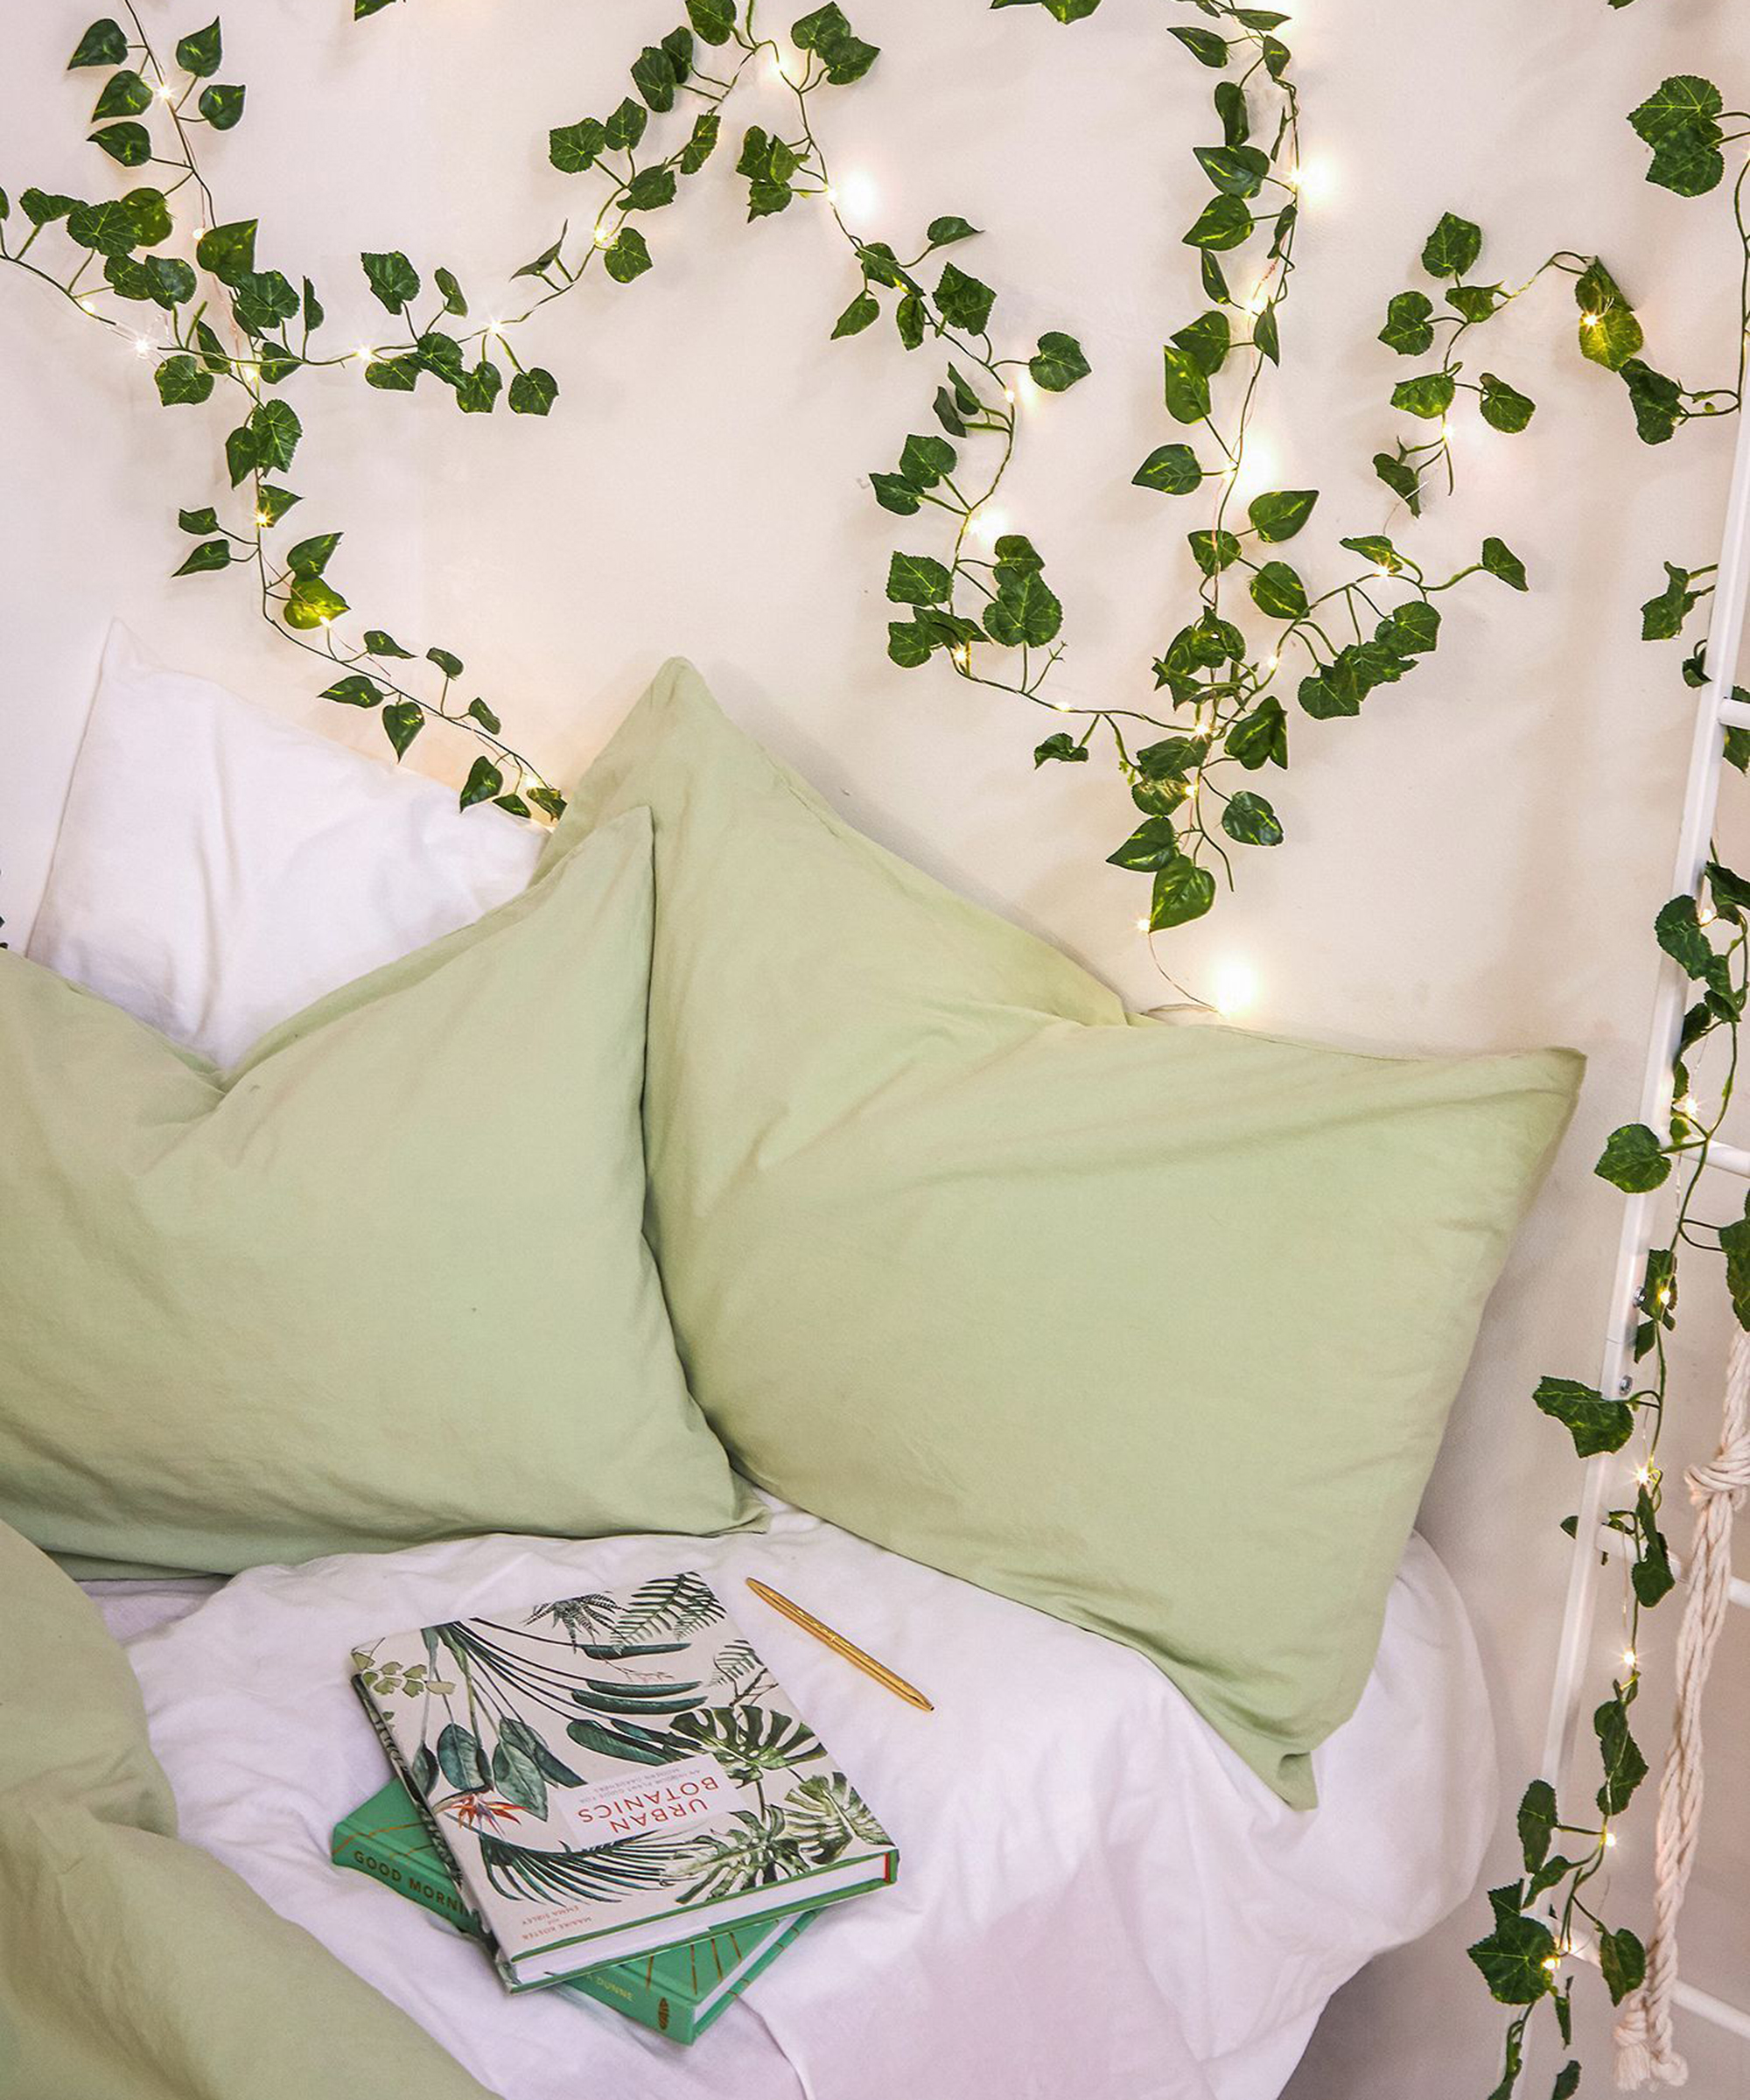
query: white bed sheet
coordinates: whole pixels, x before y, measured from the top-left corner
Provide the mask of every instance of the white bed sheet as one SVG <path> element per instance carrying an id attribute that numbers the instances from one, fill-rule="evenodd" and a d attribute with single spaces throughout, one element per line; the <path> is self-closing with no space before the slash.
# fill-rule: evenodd
<path id="1" fill-rule="evenodd" d="M 505 2100 L 1270 2100 L 1280 2091 L 1331 1992 L 1373 1955 L 1429 1928 L 1470 1891 L 1494 1815 L 1494 1759 L 1475 1719 L 1487 1707 L 1474 1646 L 1457 1595 L 1430 1549 L 1413 1540 L 1392 1592 L 1377 1662 L 1358 1712 L 1314 1756 L 1321 1805 L 1305 1816 L 1278 1802 L 1149 1662 L 1129 1650 L 906 1561 L 781 1505 L 766 1536 L 691 1541 L 649 1537 L 574 1543 L 500 1536 L 248 1572 L 205 1599 L 161 1594 L 161 1622 L 139 1589 L 99 1600 L 129 1646 L 187 1838 L 216 1855 L 408 2012 Z M 328 1863 L 329 1829 L 383 1779 L 381 1754 L 346 1682 L 349 1647 L 388 1630 L 634 1580 L 682 1564 L 709 1575 L 899 1841 L 900 1882 L 826 1915 L 690 2051 L 662 2040 L 606 2009 L 550 1994 L 509 2000 L 471 1942 L 366 1878 Z M 928 1717 L 896 1700 L 748 1596 L 742 1577 L 766 1578 L 914 1678 L 937 1704 Z"/>

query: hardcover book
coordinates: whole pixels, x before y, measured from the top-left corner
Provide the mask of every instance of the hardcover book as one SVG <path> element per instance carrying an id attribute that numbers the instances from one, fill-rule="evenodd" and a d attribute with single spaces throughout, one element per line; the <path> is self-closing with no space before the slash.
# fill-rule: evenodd
<path id="1" fill-rule="evenodd" d="M 694 2041 L 817 1914 L 808 1909 L 774 1921 L 732 1926 L 681 1945 L 580 1973 L 555 1987 L 610 2006 L 683 2045 Z M 423 1817 L 400 1780 L 393 1779 L 336 1827 L 330 1845 L 334 1863 L 360 1871 L 477 1937 L 482 1929 L 428 1837 Z"/>
<path id="2" fill-rule="evenodd" d="M 354 1686 L 483 1934 L 508 1988 L 533 1988 L 746 1922 L 774 1920 L 881 1886 L 896 1877 L 899 1854 L 880 1824 L 702 1577 L 686 1571 L 624 1589 L 562 1600 L 522 1615 L 442 1622 L 354 1650 Z"/>

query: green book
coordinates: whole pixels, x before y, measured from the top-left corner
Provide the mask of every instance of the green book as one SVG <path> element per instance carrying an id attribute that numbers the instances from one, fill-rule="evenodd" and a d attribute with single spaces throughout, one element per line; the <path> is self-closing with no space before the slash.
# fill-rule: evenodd
<path id="1" fill-rule="evenodd" d="M 694 2040 L 819 1913 L 805 1909 L 775 1921 L 727 1928 L 677 1946 L 583 1972 L 556 1987 L 600 2002 L 684 2045 Z M 367 1873 L 478 1938 L 480 1922 L 458 1895 L 456 1884 L 426 1834 L 424 1823 L 400 1780 L 392 1780 L 334 1828 L 331 1852 L 335 1862 Z"/>

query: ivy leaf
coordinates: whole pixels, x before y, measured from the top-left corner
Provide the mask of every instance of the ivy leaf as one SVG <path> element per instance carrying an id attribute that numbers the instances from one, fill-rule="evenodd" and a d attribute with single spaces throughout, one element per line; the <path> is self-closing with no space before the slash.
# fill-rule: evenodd
<path id="1" fill-rule="evenodd" d="M 1525 429 L 1533 416 L 1536 404 L 1530 398 L 1492 373 L 1480 374 L 1480 414 L 1492 427 L 1505 433 L 1516 433 Z"/>
<path id="2" fill-rule="evenodd" d="M 945 263 L 935 293 L 937 309 L 947 324 L 976 335 L 985 332 L 995 296 L 992 290 L 951 262 Z"/>
<path id="3" fill-rule="evenodd" d="M 1424 419 L 1436 419 L 1445 415 L 1453 402 L 1457 383 L 1451 372 L 1440 371 L 1422 374 L 1395 385 L 1390 398 L 1392 406 Z"/>
<path id="4" fill-rule="evenodd" d="M 444 312 L 455 317 L 465 318 L 468 312 L 468 303 L 454 274 L 446 268 L 440 266 L 434 270 L 434 281 L 444 300 Z"/>
<path id="5" fill-rule="evenodd" d="M 382 708 L 381 718 L 384 730 L 399 760 L 423 728 L 424 724 L 424 711 L 417 704 L 409 701 L 394 701 Z"/>
<path id="6" fill-rule="evenodd" d="M 1432 304 L 1423 292 L 1408 290 L 1394 295 L 1389 302 L 1386 321 L 1378 334 L 1378 340 L 1401 355 L 1418 354 L 1431 348 L 1435 336 L 1432 324 Z"/>
<path id="7" fill-rule="evenodd" d="M 1613 1931 L 1607 1928 L 1600 1932 L 1598 1946 L 1600 1969 L 1614 2005 L 1620 2005 L 1624 1998 L 1644 1981 L 1646 1970 L 1645 1951 L 1637 1936 L 1626 1928 Z"/>
<path id="8" fill-rule="evenodd" d="M 250 414 L 247 423 L 254 437 L 257 463 L 264 469 L 283 470 L 290 466 L 302 434 L 302 425 L 294 410 L 284 401 L 272 400 L 259 404 Z"/>
<path id="9" fill-rule="evenodd" d="M 371 678 L 354 671 L 346 675 L 323 691 L 320 696 L 341 704 L 368 709 L 376 707 L 384 696 L 382 690 Z"/>
<path id="10" fill-rule="evenodd" d="M 179 509 L 178 513 L 178 523 L 180 529 L 186 533 L 198 536 L 216 533 L 219 529 L 219 522 L 215 510 L 210 507 L 191 509 Z"/>
<path id="11" fill-rule="evenodd" d="M 1170 415 L 1182 424 L 1203 421 L 1209 414 L 1211 401 L 1208 377 L 1194 356 L 1176 342 L 1164 346 L 1165 402 Z"/>
<path id="12" fill-rule="evenodd" d="M 320 578 L 342 536 L 337 530 L 307 538 L 295 544 L 285 556 L 286 566 L 294 577 L 306 578 Z"/>
<path id="13" fill-rule="evenodd" d="M 1088 374 L 1090 368 L 1077 340 L 1061 332 L 1047 331 L 1039 338 L 1037 354 L 1029 360 L 1028 368 L 1036 384 L 1044 391 L 1061 393 Z"/>
<path id="14" fill-rule="evenodd" d="M 492 799 L 502 792 L 503 783 L 502 775 L 498 766 L 482 754 L 474 760 L 458 797 L 460 808 L 466 809 L 480 802 Z"/>
<path id="15" fill-rule="evenodd" d="M 621 207 L 626 211 L 661 209 L 672 203 L 676 194 L 676 177 L 671 169 L 650 167 L 640 171 L 625 187 L 620 198 Z"/>
<path id="16" fill-rule="evenodd" d="M 1249 790 L 1240 790 L 1232 795 L 1222 811 L 1222 830 L 1238 843 L 1265 846 L 1278 845 L 1284 837 L 1284 830 L 1271 805 L 1263 797 Z"/>
<path id="17" fill-rule="evenodd" d="M 448 650 L 434 647 L 426 651 L 426 658 L 443 672 L 446 680 L 452 680 L 461 676 L 465 668 L 463 662 Z"/>
<path id="18" fill-rule="evenodd" d="M 599 120 L 587 116 L 574 124 L 550 129 L 549 136 L 550 161 L 559 172 L 569 173 L 584 172 L 592 166 L 606 144 L 606 128 Z"/>
<path id="19" fill-rule="evenodd" d="M 257 511 L 262 526 L 271 526 L 276 523 L 301 498 L 291 491 L 267 483 L 261 483 L 257 489 Z"/>
<path id="20" fill-rule="evenodd" d="M 908 352 L 920 347 L 928 322 L 922 298 L 916 293 L 907 293 L 897 304 L 894 317 L 896 327 L 903 346 Z"/>
<path id="21" fill-rule="evenodd" d="M 93 23 L 84 32 L 67 63 L 67 70 L 99 66 L 112 66 L 124 64 L 128 55 L 128 42 L 124 31 L 114 18 L 103 18 Z"/>
<path id="22" fill-rule="evenodd" d="M 1250 119 L 1244 90 L 1238 82 L 1225 80 L 1215 84 L 1213 99 L 1215 109 L 1222 122 L 1224 144 L 1230 148 L 1243 144 L 1250 136 Z"/>
<path id="23" fill-rule="evenodd" d="M 650 254 L 643 235 L 635 228 L 628 227 L 622 228 L 604 253 L 604 265 L 609 276 L 619 284 L 630 283 L 653 267 Z"/>
<path id="24" fill-rule="evenodd" d="M 346 601 L 320 578 L 299 578 L 294 579 L 283 615 L 287 625 L 296 629 L 305 630 L 331 622 L 348 610 Z"/>
<path id="25" fill-rule="evenodd" d="M 1226 251 L 1240 246 L 1250 237 L 1256 221 L 1245 203 L 1240 198 L 1225 193 L 1216 194 L 1182 237 L 1184 244 L 1214 252 Z"/>
<path id="26" fill-rule="evenodd" d="M 1181 855 L 1160 868 L 1155 875 L 1151 904 L 1150 931 L 1158 931 L 1189 922 L 1207 914 L 1214 901 L 1215 886 L 1214 875 Z"/>
<path id="27" fill-rule="evenodd" d="M 1513 588 L 1522 592 L 1528 590 L 1528 579 L 1523 564 L 1502 540 L 1492 536 L 1483 542 L 1480 556 L 1481 566 Z"/>
<path id="28" fill-rule="evenodd" d="M 1635 1410 L 1628 1400 L 1605 1397 L 1597 1389 L 1571 1379 L 1547 1376 L 1540 1380 L 1533 1396 L 1536 1408 L 1570 1430 L 1577 1454 L 1582 1458 L 1620 1449 L 1633 1432 Z"/>
<path id="29" fill-rule="evenodd" d="M 1599 1740 L 1605 1776 L 1596 1799 L 1601 1814 L 1614 1816 L 1624 1810 L 1648 1771 L 1647 1763 L 1629 1730 L 1626 1702 L 1620 1696 L 1603 1703 L 1596 1711 L 1592 1721 Z"/>
<path id="30" fill-rule="evenodd" d="M 92 112 L 93 121 L 139 115 L 150 108 L 153 98 L 151 88 L 137 72 L 129 68 L 116 72 L 106 83 Z"/>
<path id="31" fill-rule="evenodd" d="M 729 40 L 733 32 L 737 18 L 737 0 L 686 0 L 686 12 L 695 34 L 704 43 L 712 46 L 719 46 Z"/>
<path id="32" fill-rule="evenodd" d="M 892 556 L 886 592 L 891 601 L 917 606 L 942 604 L 948 598 L 953 585 L 950 572 L 943 564 L 931 557 L 896 552 Z"/>
<path id="33" fill-rule="evenodd" d="M 1586 358 L 1612 370 L 1619 370 L 1642 348 L 1644 337 L 1642 326 L 1612 275 L 1596 257 L 1575 282 L 1575 298 L 1580 312 L 1578 335 L 1580 350 Z"/>
<path id="34" fill-rule="evenodd" d="M 360 259 L 372 292 L 391 313 L 400 313 L 420 291 L 422 280 L 406 256 L 398 250 L 383 253 L 363 253 Z"/>
<path id="35" fill-rule="evenodd" d="M 1443 214 L 1422 250 L 1423 269 L 1436 278 L 1462 278 L 1478 260 L 1483 241 L 1480 227 L 1450 212 Z"/>
<path id="36" fill-rule="evenodd" d="M 257 224 L 255 220 L 224 223 L 200 234 L 196 246 L 196 262 L 228 285 L 234 285 L 253 270 Z"/>
<path id="37" fill-rule="evenodd" d="M 1292 620 L 1299 618 L 1308 611 L 1308 600 L 1303 581 L 1294 569 L 1284 562 L 1273 560 L 1264 564 L 1252 578 L 1249 588 L 1253 599 L 1262 612 L 1272 618 Z"/>
<path id="38" fill-rule="evenodd" d="M 129 256 L 140 241 L 135 218 L 123 201 L 109 200 L 94 204 L 77 204 L 66 218 L 67 236 L 80 246 L 108 257 Z"/>
<path id="39" fill-rule="evenodd" d="M 879 317 L 879 303 L 865 288 L 850 304 L 838 317 L 831 332 L 831 340 L 861 332 Z"/>
<path id="40" fill-rule="evenodd" d="M 857 38 L 841 8 L 833 1 L 793 23 L 790 38 L 799 50 L 815 52 L 825 66 L 827 80 L 833 85 L 850 84 L 867 72 L 878 54 L 878 48 Z"/>
<path id="41" fill-rule="evenodd" d="M 1132 485 L 1172 494 L 1183 494 L 1194 492 L 1204 478 L 1195 453 L 1188 444 L 1177 443 L 1157 447 L 1144 460 L 1132 478 Z"/>
<path id="42" fill-rule="evenodd" d="M 928 662 L 936 644 L 923 626 L 916 621 L 895 622 L 888 624 L 888 654 L 891 660 L 902 668 L 918 668 Z"/>
<path id="43" fill-rule="evenodd" d="M 146 128 L 136 121 L 130 120 L 104 126 L 90 135 L 89 142 L 96 144 L 107 154 L 123 167 L 141 166 L 150 158 L 150 136 Z"/>
<path id="44" fill-rule="evenodd" d="M 677 164 L 683 176 L 696 173 L 711 156 L 718 142 L 721 121 L 719 113 L 714 109 L 700 113 L 696 118 L 688 139 L 678 158 Z"/>
<path id="45" fill-rule="evenodd" d="M 178 41 L 175 48 L 176 62 L 184 71 L 200 78 L 209 77 L 218 69 L 222 55 L 220 24 L 217 18 L 204 29 L 186 35 Z"/>
<path id="46" fill-rule="evenodd" d="M 1213 576 L 1230 565 L 1242 553 L 1241 542 L 1234 534 L 1224 529 L 1217 531 L 1197 529 L 1187 534 L 1187 541 L 1195 561 L 1205 577 Z"/>
<path id="47" fill-rule="evenodd" d="M 1283 542 L 1293 537 L 1304 528 L 1318 500 L 1318 491 L 1303 489 L 1271 492 L 1255 498 L 1248 507 L 1249 520 L 1262 539 L 1271 543 Z"/>
<path id="48" fill-rule="evenodd" d="M 869 476 L 872 490 L 881 507 L 896 514 L 914 515 L 920 508 L 920 497 L 916 488 L 901 474 L 875 472 Z"/>
<path id="49" fill-rule="evenodd" d="M 1578 2061 L 1570 2060 L 1558 2073 L 1551 2092 L 1551 2100 L 1572 2100 L 1578 2089 L 1581 2075 L 1581 2066 Z M 1628 0 L 1610 0 L 1613 6 L 1628 4 Z"/>
<path id="50" fill-rule="evenodd" d="M 394 358 L 375 360 L 367 365 L 365 377 L 368 384 L 380 390 L 391 391 L 412 391 L 416 388 L 420 373 L 429 368 L 418 354 L 404 354 Z"/>
<path id="51" fill-rule="evenodd" d="M 1517 1913 L 1502 1915 L 1497 1913 L 1494 1932 L 1467 1950 L 1469 1957 L 1480 1971 L 1494 1999 L 1508 2005 L 1530 2005 L 1555 1990 L 1554 1974 L 1546 1965 L 1556 1954 L 1555 1939 L 1548 1928 L 1534 1917 Z"/>
<path id="52" fill-rule="evenodd" d="M 641 103 L 628 97 L 621 102 L 605 122 L 604 129 L 606 145 L 617 151 L 629 150 L 635 148 L 642 138 L 648 124 L 648 112 Z"/>
<path id="53" fill-rule="evenodd" d="M 1041 647 L 1052 641 L 1062 626 L 1062 609 L 1060 602 L 1036 570 L 1004 578 L 998 597 L 984 609 L 984 627 L 992 640 L 1003 646 Z"/>
<path id="54" fill-rule="evenodd" d="M 1700 195 L 1717 186 L 1724 172 L 1724 158 L 1718 150 L 1724 136 L 1718 120 L 1723 111 L 1723 98 L 1714 83 L 1697 75 L 1678 75 L 1668 77 L 1628 117 L 1629 123 L 1642 139 L 1653 149 L 1653 160 L 1646 179 L 1686 196 Z"/>
<path id="55" fill-rule="evenodd" d="M 1216 189 L 1246 200 L 1257 195 L 1270 168 L 1270 157 L 1261 150 L 1249 145 L 1225 145 L 1215 148 L 1196 148 L 1194 155 Z"/>
<path id="56" fill-rule="evenodd" d="M 679 78 L 672 55 L 659 46 L 646 46 L 630 68 L 632 79 L 645 103 L 653 110 L 662 114 L 673 108 Z"/>
<path id="57" fill-rule="evenodd" d="M 1149 817 L 1108 859 L 1108 864 L 1134 872 L 1152 872 L 1164 867 L 1180 856 L 1180 849 L 1177 831 L 1170 816 L 1163 815 Z"/>
<path id="58" fill-rule="evenodd" d="M 1626 1193 L 1643 1193 L 1660 1186 L 1669 1176 L 1671 1166 L 1662 1151 L 1657 1135 L 1646 1124 L 1636 1123 L 1620 1126 L 1609 1136 L 1593 1172 Z"/>
<path id="59" fill-rule="evenodd" d="M 1637 435 L 1648 444 L 1668 442 L 1686 416 L 1683 389 L 1678 382 L 1647 366 L 1639 357 L 1631 357 L 1620 368 L 1635 417 Z"/>
<path id="60" fill-rule="evenodd" d="M 234 127 L 243 114 L 247 90 L 243 86 L 234 84 L 214 84 L 204 89 L 198 99 L 197 107 L 201 116 L 215 130 L 223 131 Z"/>
<path id="61" fill-rule="evenodd" d="M 1188 355 L 1201 372 L 1211 377 L 1220 371 L 1227 358 L 1232 345 L 1231 327 L 1224 312 L 1212 309 L 1174 333 L 1171 340 Z"/>
<path id="62" fill-rule="evenodd" d="M 367 629 L 364 635 L 365 646 L 371 654 L 380 656 L 410 660 L 412 653 L 404 648 L 384 630 Z"/>
<path id="63" fill-rule="evenodd" d="M 1202 64 L 1214 69 L 1225 69 L 1228 56 L 1228 46 L 1226 40 L 1213 32 L 1194 28 L 1172 27 L 1167 32 L 1175 38 Z"/>
<path id="64" fill-rule="evenodd" d="M 498 736 L 502 727 L 500 719 L 482 698 L 476 696 L 470 704 L 466 711 L 467 716 L 479 722 L 491 735 Z"/>
<path id="65" fill-rule="evenodd" d="M 1642 1486 L 1636 1494 L 1634 1517 L 1640 1551 L 1631 1569 L 1631 1584 L 1640 1605 L 1649 1608 L 1656 1606 L 1676 1584 L 1667 1543 L 1657 1524 L 1656 1515 L 1648 1488 Z"/>
<path id="66" fill-rule="evenodd" d="M 511 379 L 508 397 L 508 409 L 514 414 L 545 416 L 559 390 L 554 374 L 543 368 L 535 367 L 515 373 Z"/>
<path id="67" fill-rule="evenodd" d="M 1182 787 L 1186 777 L 1203 765 L 1208 754 L 1208 740 L 1205 736 L 1171 736 L 1138 750 L 1135 762 L 1141 774 L 1152 782 L 1175 779 Z"/>
<path id="68" fill-rule="evenodd" d="M 154 376 L 161 402 L 165 406 L 201 403 L 212 395 L 216 382 L 214 375 L 191 354 L 177 354 L 166 359 L 157 367 Z"/>
<path id="69" fill-rule="evenodd" d="M 1376 476 L 1404 501 L 1412 515 L 1419 515 L 1421 508 L 1419 474 L 1409 463 L 1401 444 L 1397 455 L 1377 453 L 1373 456 L 1372 464 Z"/>
<path id="70" fill-rule="evenodd" d="M 1719 1228 L 1719 1242 L 1726 1256 L 1727 1287 L 1739 1325 L 1750 1330 L 1750 1202 L 1746 1202 L 1746 1215 Z"/>
<path id="71" fill-rule="evenodd" d="M 962 216 L 956 214 L 946 214 L 931 220 L 927 228 L 927 243 L 933 248 L 945 246 L 978 234 L 982 229 L 976 228 Z"/>
<path id="72" fill-rule="evenodd" d="M 1280 703 L 1273 695 L 1265 695 L 1228 729 L 1224 738 L 1224 750 L 1247 771 L 1257 770 L 1268 762 L 1284 767 L 1287 763 L 1286 718 Z"/>
<path id="73" fill-rule="evenodd" d="M 228 566 L 231 558 L 229 543 L 224 539 L 207 540 L 194 548 L 172 574 L 179 576 L 214 570 Z"/>
<path id="74" fill-rule="evenodd" d="M 1454 284 L 1446 291 L 1446 300 L 1466 321 L 1474 324 L 1488 319 L 1506 298 L 1504 288 L 1500 286 L 1471 286 Z"/>
<path id="75" fill-rule="evenodd" d="M 1663 564 L 1668 580 L 1666 588 L 1642 605 L 1642 637 L 1643 640 L 1676 639 L 1701 594 L 1690 589 L 1691 574 L 1667 561 Z"/>
<path id="76" fill-rule="evenodd" d="M 1545 1861 L 1558 1818 L 1558 1807 L 1554 1789 L 1547 1781 L 1538 1778 L 1530 1783 L 1519 1804 L 1516 1819 L 1524 1866 L 1529 1872 L 1535 1872 Z"/>
<path id="77" fill-rule="evenodd" d="M 1696 897 L 1686 893 L 1670 899 L 1657 914 L 1654 921 L 1656 942 L 1662 951 L 1676 961 L 1690 978 L 1706 982 L 1715 961 L 1714 952 L 1699 921 Z"/>
<path id="78" fill-rule="evenodd" d="M 1086 746 L 1076 743 L 1067 732 L 1059 732 L 1048 737 L 1035 748 L 1033 755 L 1036 769 L 1046 761 L 1071 763 L 1086 762 L 1089 755 Z"/>
<path id="79" fill-rule="evenodd" d="M 943 477 L 952 472 L 958 460 L 955 449 L 944 438 L 913 434 L 906 438 L 900 452 L 900 473 L 919 491 L 934 487 Z"/>

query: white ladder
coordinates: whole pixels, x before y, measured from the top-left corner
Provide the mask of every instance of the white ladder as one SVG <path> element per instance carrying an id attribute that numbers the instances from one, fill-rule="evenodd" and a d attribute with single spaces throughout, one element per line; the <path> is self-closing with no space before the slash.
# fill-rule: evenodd
<path id="1" fill-rule="evenodd" d="M 1708 676 L 1699 699 L 1670 895 L 1698 892 L 1709 852 L 1722 774 L 1725 729 L 1750 727 L 1750 706 L 1732 699 L 1750 590 L 1750 409 L 1741 413 L 1705 656 Z M 1588 1464 L 1575 1536 L 1544 1754 L 1543 1773 L 1562 1795 L 1594 1657 L 1592 1633 L 1601 1556 L 1632 1551 L 1628 1540 L 1601 1522 L 1621 1453 L 1595 1456 Z M 1599 1390 L 1607 1396 L 1626 1396 L 1634 1389 L 1633 1341 L 1642 1312 L 1636 1302 L 1656 1236 L 1659 1191 L 1629 1195 L 1625 1203 Z M 1691 984 L 1677 963 L 1664 956 L 1655 996 L 1639 1116 L 1667 1143 L 1670 1137 L 1671 1077 Z M 1698 2018 L 1750 2040 L 1750 2012 L 1678 1982 L 1675 1999 Z M 1750 1152 L 1715 1142 L 1708 1149 L 1706 1166 L 1750 1180 Z M 1732 1603 L 1750 1606 L 1750 1583 L 1740 1578 L 1732 1583 Z"/>

